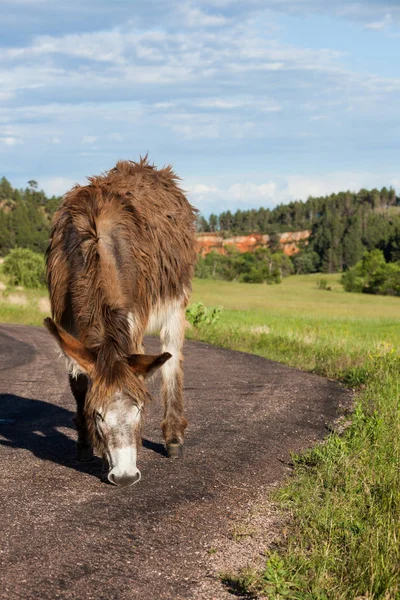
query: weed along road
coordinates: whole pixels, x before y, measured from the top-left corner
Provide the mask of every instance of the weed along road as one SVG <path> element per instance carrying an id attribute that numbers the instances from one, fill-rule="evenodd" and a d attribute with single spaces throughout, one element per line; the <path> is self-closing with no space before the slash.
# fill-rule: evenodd
<path id="1" fill-rule="evenodd" d="M 47 332 L 41 328 L 5 325 L 0 327 L 0 431 L 1 496 L 0 597 L 8 600 L 25 599 L 127 600 L 132 599 L 165 600 L 227 598 L 228 594 L 210 568 L 209 549 L 216 535 L 226 535 L 261 489 L 277 482 L 286 474 L 290 452 L 306 448 L 326 434 L 326 423 L 334 419 L 338 405 L 348 399 L 348 392 L 335 383 L 261 358 L 189 341 L 185 343 L 185 396 L 189 422 L 183 460 L 168 460 L 165 455 L 159 425 L 162 413 L 158 393 L 158 379 L 153 383 L 154 401 L 148 409 L 138 463 L 143 479 L 131 488 L 117 488 L 103 482 L 101 460 L 83 464 L 75 461 L 74 399 L 70 393 L 63 359 L 56 361 L 57 347 Z M 158 351 L 158 339 L 146 339 L 146 351 Z"/>

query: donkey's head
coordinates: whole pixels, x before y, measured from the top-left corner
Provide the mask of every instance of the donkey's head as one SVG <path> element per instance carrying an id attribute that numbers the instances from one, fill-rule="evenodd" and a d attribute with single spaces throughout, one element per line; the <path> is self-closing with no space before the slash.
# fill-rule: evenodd
<path id="1" fill-rule="evenodd" d="M 88 349 L 77 340 L 66 332 L 51 319 L 46 318 L 44 324 L 57 341 L 62 351 L 70 361 L 74 373 L 87 375 L 88 381 L 88 390 L 86 396 L 84 410 L 87 430 L 92 444 L 107 460 L 109 465 L 108 479 L 113 484 L 123 486 L 132 485 L 140 480 L 140 472 L 136 466 L 137 448 L 140 442 L 140 431 L 142 419 L 142 410 L 149 395 L 145 385 L 145 378 L 152 374 L 172 356 L 168 353 L 154 355 L 134 354 L 106 365 L 94 352 Z"/>

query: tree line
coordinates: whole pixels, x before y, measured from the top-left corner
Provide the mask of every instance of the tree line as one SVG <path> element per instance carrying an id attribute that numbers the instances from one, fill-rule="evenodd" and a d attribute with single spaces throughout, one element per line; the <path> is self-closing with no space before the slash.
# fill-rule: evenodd
<path id="1" fill-rule="evenodd" d="M 258 232 L 273 235 L 285 231 L 311 230 L 311 235 L 308 244 L 300 245 L 301 252 L 294 259 L 296 272 L 301 273 L 318 271 L 331 273 L 347 270 L 361 260 L 364 252 L 377 248 L 383 251 L 386 261 L 393 262 L 400 260 L 400 200 L 393 189 L 384 187 L 380 190 L 361 190 L 357 193 L 343 192 L 322 197 L 311 197 L 306 201 L 296 201 L 280 205 L 272 209 L 262 208 L 236 212 L 226 211 L 219 215 L 211 214 L 209 218 L 200 217 L 198 221 L 198 232 L 218 232 L 226 236 Z"/>

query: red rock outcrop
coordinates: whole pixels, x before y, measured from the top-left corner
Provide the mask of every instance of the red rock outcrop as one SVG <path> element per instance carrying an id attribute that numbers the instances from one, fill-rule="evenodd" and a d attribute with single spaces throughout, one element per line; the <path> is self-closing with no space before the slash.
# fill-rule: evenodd
<path id="1" fill-rule="evenodd" d="M 270 236 L 266 234 L 255 233 L 245 236 L 239 236 L 225 237 L 217 232 L 210 232 L 208 233 L 201 233 L 197 234 L 197 240 L 199 248 L 199 253 L 204 256 L 210 252 L 215 251 L 221 254 L 226 254 L 226 246 L 233 246 L 241 252 L 252 252 L 258 248 L 268 248 L 270 243 Z M 306 244 L 311 233 L 310 229 L 305 231 L 287 232 L 279 234 L 279 244 L 284 253 L 290 256 L 296 254 L 299 250 L 298 244 L 303 240 Z"/>

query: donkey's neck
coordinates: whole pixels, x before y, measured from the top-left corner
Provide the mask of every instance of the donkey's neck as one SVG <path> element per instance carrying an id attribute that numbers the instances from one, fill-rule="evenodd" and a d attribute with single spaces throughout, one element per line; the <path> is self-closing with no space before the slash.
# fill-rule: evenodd
<path id="1" fill-rule="evenodd" d="M 135 345 L 132 336 L 132 329 L 127 311 L 120 308 L 112 308 L 104 304 L 91 321 L 83 327 L 83 335 L 84 339 L 83 343 L 97 354 L 103 356 L 105 362 L 112 363 L 127 357 L 134 352 Z"/>

